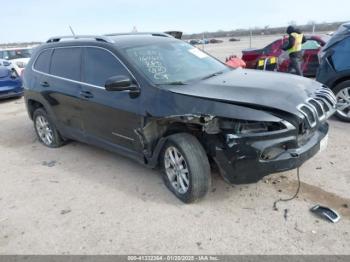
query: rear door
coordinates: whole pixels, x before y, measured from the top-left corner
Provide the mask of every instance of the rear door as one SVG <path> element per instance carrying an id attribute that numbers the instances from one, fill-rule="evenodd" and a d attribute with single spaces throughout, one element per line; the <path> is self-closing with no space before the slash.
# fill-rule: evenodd
<path id="1" fill-rule="evenodd" d="M 97 47 L 85 47 L 83 53 L 83 63 L 82 70 L 83 80 L 81 95 L 83 101 L 83 120 L 84 128 L 87 137 L 99 143 L 103 143 L 112 146 L 120 147 L 132 151 L 137 151 L 138 139 L 135 130 L 141 126 L 140 107 L 140 98 L 131 98 L 128 91 L 106 91 L 104 87 L 106 80 L 111 77 L 121 75 L 132 77 L 126 68 L 115 55 L 106 49 Z"/>
<path id="2" fill-rule="evenodd" d="M 69 135 L 69 137 L 74 138 L 81 139 L 82 129 L 80 96 L 81 86 L 80 82 L 81 80 L 81 71 L 82 47 L 62 47 L 53 49 L 49 74 L 46 81 L 41 82 L 44 89 L 43 95 L 50 104 L 53 112 L 57 120 L 57 124 L 63 132 Z"/>

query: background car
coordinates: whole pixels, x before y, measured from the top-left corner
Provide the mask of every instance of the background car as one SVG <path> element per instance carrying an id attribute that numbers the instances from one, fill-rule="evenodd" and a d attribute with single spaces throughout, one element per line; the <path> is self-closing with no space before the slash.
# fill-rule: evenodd
<path id="1" fill-rule="evenodd" d="M 8 68 L 4 66 L 0 66 L 0 99 L 12 97 L 21 97 L 23 94 L 23 88 L 22 81 L 15 70 L 11 69 Z"/>
<path id="2" fill-rule="evenodd" d="M 316 76 L 317 81 L 324 83 L 327 87 L 331 88 L 337 97 L 338 109 L 336 115 L 339 119 L 350 122 L 350 23 L 346 23 L 341 26 L 320 52 L 320 66 Z"/>
<path id="3" fill-rule="evenodd" d="M 189 44 L 194 45 L 200 44 L 199 43 L 200 40 L 197 39 L 193 39 L 189 41 Z"/>
<path id="4" fill-rule="evenodd" d="M 233 42 L 240 41 L 240 39 L 236 38 L 231 38 L 230 37 L 229 42 Z"/>
<path id="5" fill-rule="evenodd" d="M 0 66 L 2 66 L 6 67 L 10 69 L 14 68 L 13 67 L 12 63 L 9 61 L 4 59 L 0 59 Z"/>
<path id="6" fill-rule="evenodd" d="M 16 64 L 15 71 L 16 69 L 18 75 L 21 75 L 23 70 L 29 61 L 30 58 L 32 53 L 32 49 L 30 48 L 11 48 L 7 49 L 4 49 L 0 50 L 0 59 L 3 59 L 11 61 L 15 66 Z"/>
<path id="7" fill-rule="evenodd" d="M 209 42 L 209 43 L 214 44 L 219 43 L 223 43 L 224 41 L 223 40 L 212 38 L 214 39 L 210 39 Z"/>
<path id="8" fill-rule="evenodd" d="M 289 58 L 288 53 L 282 50 L 283 45 L 288 38 L 280 38 L 265 47 L 261 49 L 250 49 L 244 50 L 242 58 L 246 63 L 248 68 L 254 69 L 258 69 L 258 61 L 271 57 L 277 58 L 278 65 L 277 66 L 277 71 L 282 72 L 287 72 L 289 65 Z M 326 43 L 330 37 L 326 35 L 311 35 L 306 37 L 307 41 L 303 44 L 302 49 L 303 54 L 302 69 L 304 76 L 315 76 L 318 68 L 319 64 L 318 54 L 321 49 Z"/>

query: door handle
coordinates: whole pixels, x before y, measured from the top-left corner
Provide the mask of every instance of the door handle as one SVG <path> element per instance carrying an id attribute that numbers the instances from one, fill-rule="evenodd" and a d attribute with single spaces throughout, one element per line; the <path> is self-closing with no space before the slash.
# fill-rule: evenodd
<path id="1" fill-rule="evenodd" d="M 39 84 L 43 87 L 49 87 L 50 85 L 47 81 L 43 81 Z"/>
<path id="2" fill-rule="evenodd" d="M 89 99 L 94 97 L 94 95 L 89 91 L 81 91 L 80 94 L 81 97 Z"/>

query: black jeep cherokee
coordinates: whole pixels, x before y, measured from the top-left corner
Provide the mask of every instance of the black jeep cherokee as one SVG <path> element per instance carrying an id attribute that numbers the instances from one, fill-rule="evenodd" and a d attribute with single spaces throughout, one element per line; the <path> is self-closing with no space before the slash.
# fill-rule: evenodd
<path id="1" fill-rule="evenodd" d="M 64 37 L 53 38 L 38 48 L 28 64 L 24 77 L 26 106 L 40 141 L 48 147 L 57 147 L 72 139 L 99 146 L 132 158 L 150 167 L 160 166 L 164 171 L 164 181 L 168 188 L 181 200 L 188 203 L 203 197 L 210 187 L 210 164 L 216 164 L 225 180 L 231 183 L 252 183 L 271 173 L 294 169 L 316 154 L 326 144 L 328 129 L 327 118 L 334 113 L 336 101 L 331 91 L 315 81 L 286 74 L 229 68 L 214 58 L 186 43 L 164 34 L 146 34 L 103 36 L 81 36 L 70 40 Z"/>

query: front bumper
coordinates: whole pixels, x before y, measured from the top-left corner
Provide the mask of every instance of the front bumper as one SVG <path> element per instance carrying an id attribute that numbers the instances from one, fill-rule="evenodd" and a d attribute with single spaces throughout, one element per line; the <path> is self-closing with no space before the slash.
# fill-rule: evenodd
<path id="1" fill-rule="evenodd" d="M 314 156 L 320 149 L 321 140 L 328 134 L 329 127 L 327 123 L 319 125 L 307 142 L 301 146 L 292 148 L 285 147 L 277 156 L 271 159 L 263 159 L 264 152 L 272 148 L 277 148 L 281 146 L 290 145 L 296 142 L 296 137 L 294 136 L 274 138 L 270 138 L 254 140 L 254 137 L 240 141 L 230 147 L 216 147 L 213 158 L 217 164 L 223 177 L 229 182 L 235 184 L 255 183 L 267 175 L 288 170 L 294 169 L 301 166 L 306 161 Z"/>
<path id="2" fill-rule="evenodd" d="M 19 97 L 23 96 L 23 94 L 24 92 L 22 87 L 15 87 L 11 89 L 10 88 L 5 90 L 0 90 L 0 99 L 4 99 L 14 97 Z"/>

